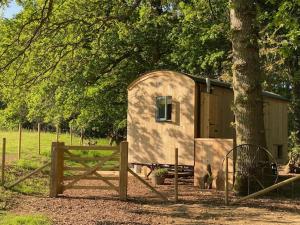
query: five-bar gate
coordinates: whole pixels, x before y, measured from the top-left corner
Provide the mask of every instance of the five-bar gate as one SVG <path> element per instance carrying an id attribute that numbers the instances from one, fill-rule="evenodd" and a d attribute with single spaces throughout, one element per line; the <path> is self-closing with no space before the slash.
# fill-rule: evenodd
<path id="1" fill-rule="evenodd" d="M 68 189 L 100 189 L 114 190 L 119 194 L 120 200 L 127 200 L 127 182 L 128 176 L 127 172 L 128 164 L 128 142 L 123 142 L 118 146 L 67 146 L 61 142 L 52 142 L 51 158 L 50 191 L 50 197 L 56 197 Z M 78 184 L 80 180 L 101 180 L 105 185 L 84 186 Z M 100 172 L 102 169 L 112 171 L 118 171 L 117 176 L 107 176 Z M 99 154 L 95 152 L 89 153 L 93 151 L 99 151 Z"/>

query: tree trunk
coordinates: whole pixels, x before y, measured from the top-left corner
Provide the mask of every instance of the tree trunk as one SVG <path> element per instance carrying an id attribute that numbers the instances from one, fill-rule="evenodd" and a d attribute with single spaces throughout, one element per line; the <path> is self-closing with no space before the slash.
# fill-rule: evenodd
<path id="1" fill-rule="evenodd" d="M 256 2 L 253 0 L 231 0 L 230 9 L 230 17 L 233 54 L 233 68 L 232 66 L 233 76 L 234 104 L 234 108 L 236 132 L 236 141 L 237 145 L 244 144 L 253 144 L 266 147 L 266 141 L 264 125 L 263 103 L 262 88 L 261 84 L 263 79 L 263 76 L 260 67 L 259 59 L 258 32 L 256 18 Z M 236 189 L 238 193 L 244 193 L 248 188 L 247 181 L 248 183 L 247 177 L 237 177 L 235 190 Z M 239 167 L 239 162 L 237 162 L 237 170 Z"/>
<path id="2" fill-rule="evenodd" d="M 295 81 L 294 80 L 294 84 L 293 99 L 294 97 L 293 107 L 295 123 L 294 126 L 295 126 L 295 130 L 297 133 L 297 144 L 300 145 L 300 73 L 299 75 L 299 80 Z"/>
<path id="3" fill-rule="evenodd" d="M 298 56 L 300 51 L 295 51 L 294 54 L 294 56 L 290 66 L 291 67 L 290 69 L 293 81 L 292 84 L 293 87 L 292 92 L 292 96 L 293 102 L 292 102 L 294 122 L 293 126 L 293 130 L 296 132 L 297 140 L 297 145 L 300 145 L 300 75 L 299 62 L 299 58 L 300 56 Z"/>

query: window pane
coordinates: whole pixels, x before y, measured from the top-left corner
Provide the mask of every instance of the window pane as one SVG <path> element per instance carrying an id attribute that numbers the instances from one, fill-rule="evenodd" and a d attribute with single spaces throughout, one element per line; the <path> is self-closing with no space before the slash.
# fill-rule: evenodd
<path id="1" fill-rule="evenodd" d="M 172 118 L 172 97 L 171 96 L 167 96 L 167 110 L 166 108 L 167 112 L 167 120 L 171 120 Z"/>
<path id="2" fill-rule="evenodd" d="M 166 116 L 166 104 L 165 106 L 166 102 L 165 97 L 157 97 L 156 101 L 157 113 L 157 119 L 160 120 L 164 120 L 166 119 L 165 114 Z"/>
<path id="3" fill-rule="evenodd" d="M 167 104 L 167 120 L 171 120 L 172 114 L 172 104 Z"/>

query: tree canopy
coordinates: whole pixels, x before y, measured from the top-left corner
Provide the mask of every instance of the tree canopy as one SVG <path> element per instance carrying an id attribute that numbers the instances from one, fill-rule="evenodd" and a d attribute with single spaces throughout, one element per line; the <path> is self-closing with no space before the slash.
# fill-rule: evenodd
<path id="1" fill-rule="evenodd" d="M 20 121 L 33 123 L 41 121 L 52 123 L 71 124 L 102 135 L 124 129 L 126 125 L 127 87 L 139 74 L 156 69 L 169 69 L 197 75 L 219 79 L 231 82 L 232 49 L 230 39 L 229 10 L 230 6 L 227 0 L 148 0 L 116 0 L 112 1 L 80 0 L 21 0 L 17 2 L 24 9 L 13 18 L 0 18 L 0 70 L 1 76 L 0 89 L 1 126 L 13 126 Z M 299 1 L 295 0 L 257 1 L 258 16 L 260 56 L 264 77 L 263 87 L 289 97 L 294 96 L 298 105 L 296 94 L 291 92 L 299 75 L 299 62 L 295 64 L 295 58 L 299 59 Z M 3 6 L 9 1 L 1 1 Z M 299 125 L 292 129 L 297 130 Z"/>

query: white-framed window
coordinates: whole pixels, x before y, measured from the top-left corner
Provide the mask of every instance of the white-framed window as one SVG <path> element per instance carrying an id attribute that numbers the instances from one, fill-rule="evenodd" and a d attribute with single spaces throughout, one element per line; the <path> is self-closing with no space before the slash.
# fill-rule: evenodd
<path id="1" fill-rule="evenodd" d="M 172 96 L 160 96 L 156 97 L 156 121 L 160 122 L 165 121 L 171 121 L 172 117 Z"/>

